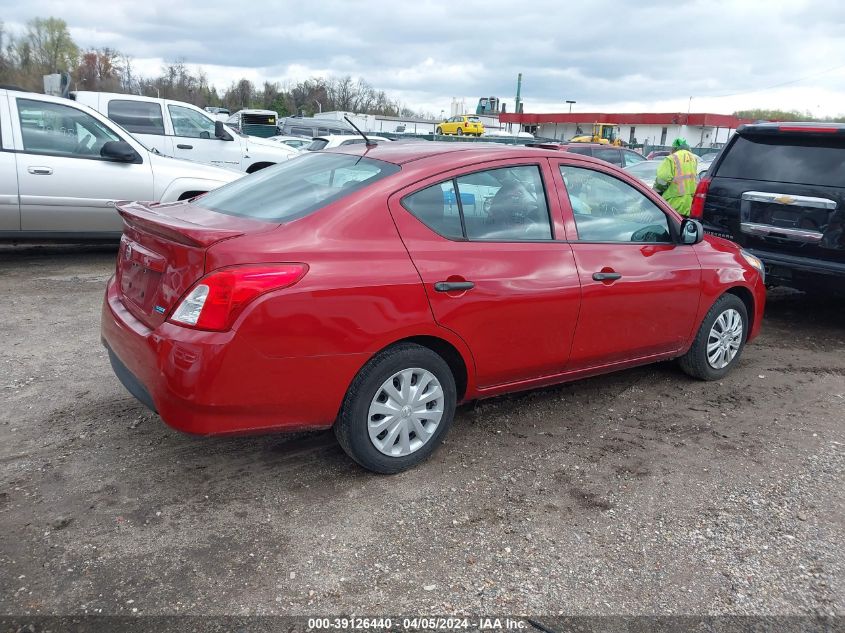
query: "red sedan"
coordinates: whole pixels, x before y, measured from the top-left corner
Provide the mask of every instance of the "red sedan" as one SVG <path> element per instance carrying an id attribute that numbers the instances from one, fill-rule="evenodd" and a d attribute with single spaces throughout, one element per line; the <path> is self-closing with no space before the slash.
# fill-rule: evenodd
<path id="1" fill-rule="evenodd" d="M 370 470 L 389 473 L 409 468 L 427 457 L 446 436 L 458 403 L 675 358 L 686 372 L 701 379 L 719 379 L 737 363 L 745 343 L 758 335 L 765 302 L 764 273 L 760 261 L 730 242 L 704 234 L 698 221 L 681 218 L 652 191 L 607 162 L 553 149 L 420 142 L 311 153 L 236 181 L 192 201 L 166 204 L 128 203 L 118 205 L 125 222 L 115 276 L 109 281 L 102 313 L 102 336 L 115 372 L 128 390 L 176 429 L 203 435 L 330 428 L 351 457 Z"/>

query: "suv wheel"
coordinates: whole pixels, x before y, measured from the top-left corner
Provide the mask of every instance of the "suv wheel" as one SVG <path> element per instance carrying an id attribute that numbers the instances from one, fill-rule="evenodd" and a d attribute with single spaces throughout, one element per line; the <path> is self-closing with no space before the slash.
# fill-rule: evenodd
<path id="1" fill-rule="evenodd" d="M 732 294 L 724 294 L 714 304 L 705 316 L 690 350 L 679 360 L 681 368 L 689 375 L 704 380 L 717 380 L 727 374 L 737 362 L 743 350 L 748 332 L 748 317 L 745 305 L 738 297 Z"/>
<path id="2" fill-rule="evenodd" d="M 351 384 L 334 427 L 336 437 L 347 454 L 363 467 L 378 473 L 396 473 L 412 467 L 424 460 L 435 450 L 451 425 L 454 417 L 456 401 L 456 390 L 454 378 L 448 365 L 438 354 L 420 345 L 403 343 L 384 350 L 368 362 L 359 372 Z"/>

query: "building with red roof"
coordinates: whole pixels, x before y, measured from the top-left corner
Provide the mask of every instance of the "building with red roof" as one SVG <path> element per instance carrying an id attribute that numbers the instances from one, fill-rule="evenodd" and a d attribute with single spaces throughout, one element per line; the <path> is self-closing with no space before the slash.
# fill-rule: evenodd
<path id="1" fill-rule="evenodd" d="M 677 137 L 685 138 L 691 147 L 719 147 L 724 144 L 739 125 L 753 121 L 731 115 L 704 113 L 592 113 L 503 113 L 498 116 L 502 125 L 515 124 L 519 126 L 519 131 L 526 131 L 541 137 L 565 140 L 580 134 L 591 134 L 594 123 L 612 123 L 620 126 L 619 136 L 622 140 L 630 144 L 669 145 Z"/>

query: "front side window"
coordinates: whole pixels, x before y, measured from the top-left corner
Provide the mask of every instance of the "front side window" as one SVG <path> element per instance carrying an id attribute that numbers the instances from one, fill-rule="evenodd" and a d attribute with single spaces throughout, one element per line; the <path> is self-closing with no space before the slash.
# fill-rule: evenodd
<path id="1" fill-rule="evenodd" d="M 75 157 L 98 158 L 103 145 L 107 142 L 123 140 L 108 128 L 89 114 L 75 108 L 59 104 L 18 98 L 17 104 L 24 151 L 33 153 Z"/>
<path id="2" fill-rule="evenodd" d="M 108 106 L 108 117 L 130 132 L 148 134 L 165 135 L 163 116 L 159 103 L 130 100 L 111 100 Z"/>
<path id="3" fill-rule="evenodd" d="M 584 168 L 561 165 L 560 169 L 574 215 L 579 240 L 597 242 L 654 242 L 659 243 L 672 242 L 667 216 L 645 195 L 630 185 L 608 174 Z"/>
<path id="4" fill-rule="evenodd" d="M 527 165 L 495 169 L 471 173 L 420 191 L 403 199 L 402 205 L 433 230 L 443 236 L 452 239 L 487 240 L 504 242 L 546 240 L 553 239 L 545 192 L 538 166 Z"/>
<path id="5" fill-rule="evenodd" d="M 376 160 L 336 153 L 312 153 L 264 169 L 210 192 L 201 198 L 201 205 L 211 210 L 226 214 L 275 222 L 285 222 L 300 218 L 400 170 L 397 165 Z"/>
<path id="6" fill-rule="evenodd" d="M 184 137 L 209 139 L 214 136 L 215 128 L 215 124 L 211 119 L 200 113 L 189 108 L 173 105 L 168 105 L 169 111 L 173 125 L 175 135 Z"/>

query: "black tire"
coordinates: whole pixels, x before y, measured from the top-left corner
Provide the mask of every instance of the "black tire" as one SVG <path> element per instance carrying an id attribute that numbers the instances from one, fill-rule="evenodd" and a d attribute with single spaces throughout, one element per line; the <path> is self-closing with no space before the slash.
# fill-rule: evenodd
<path id="1" fill-rule="evenodd" d="M 442 135 L 443 133 L 442 129 L 439 125 L 438 127 L 436 127 L 435 133 L 438 135 Z"/>
<path id="2" fill-rule="evenodd" d="M 335 435 L 343 450 L 361 466 L 376 473 L 391 474 L 406 470 L 423 461 L 435 451 L 448 431 L 454 418 L 456 402 L 456 388 L 453 374 L 443 358 L 428 348 L 413 343 L 400 343 L 384 350 L 371 359 L 358 373 L 350 385 L 341 408 L 340 414 L 334 426 Z M 369 437 L 368 426 L 369 407 L 383 383 L 396 373 L 408 368 L 422 368 L 434 374 L 443 391 L 443 415 L 433 435 L 419 448 L 408 455 L 397 457 L 387 455 L 378 450 Z"/>
<path id="3" fill-rule="evenodd" d="M 735 295 L 726 293 L 715 302 L 703 320 L 692 345 L 689 351 L 679 359 L 680 368 L 690 376 L 700 379 L 710 381 L 721 379 L 736 365 L 743 351 L 748 334 L 748 327 L 749 321 L 746 307 L 743 301 Z M 734 356 L 725 367 L 718 369 L 710 364 L 707 357 L 708 338 L 715 322 L 724 312 L 732 309 L 739 313 L 742 321 L 742 333 L 740 345 Z"/>
<path id="4" fill-rule="evenodd" d="M 459 136 L 461 136 L 463 135 L 463 131 L 461 127 L 457 128 L 456 134 Z"/>

